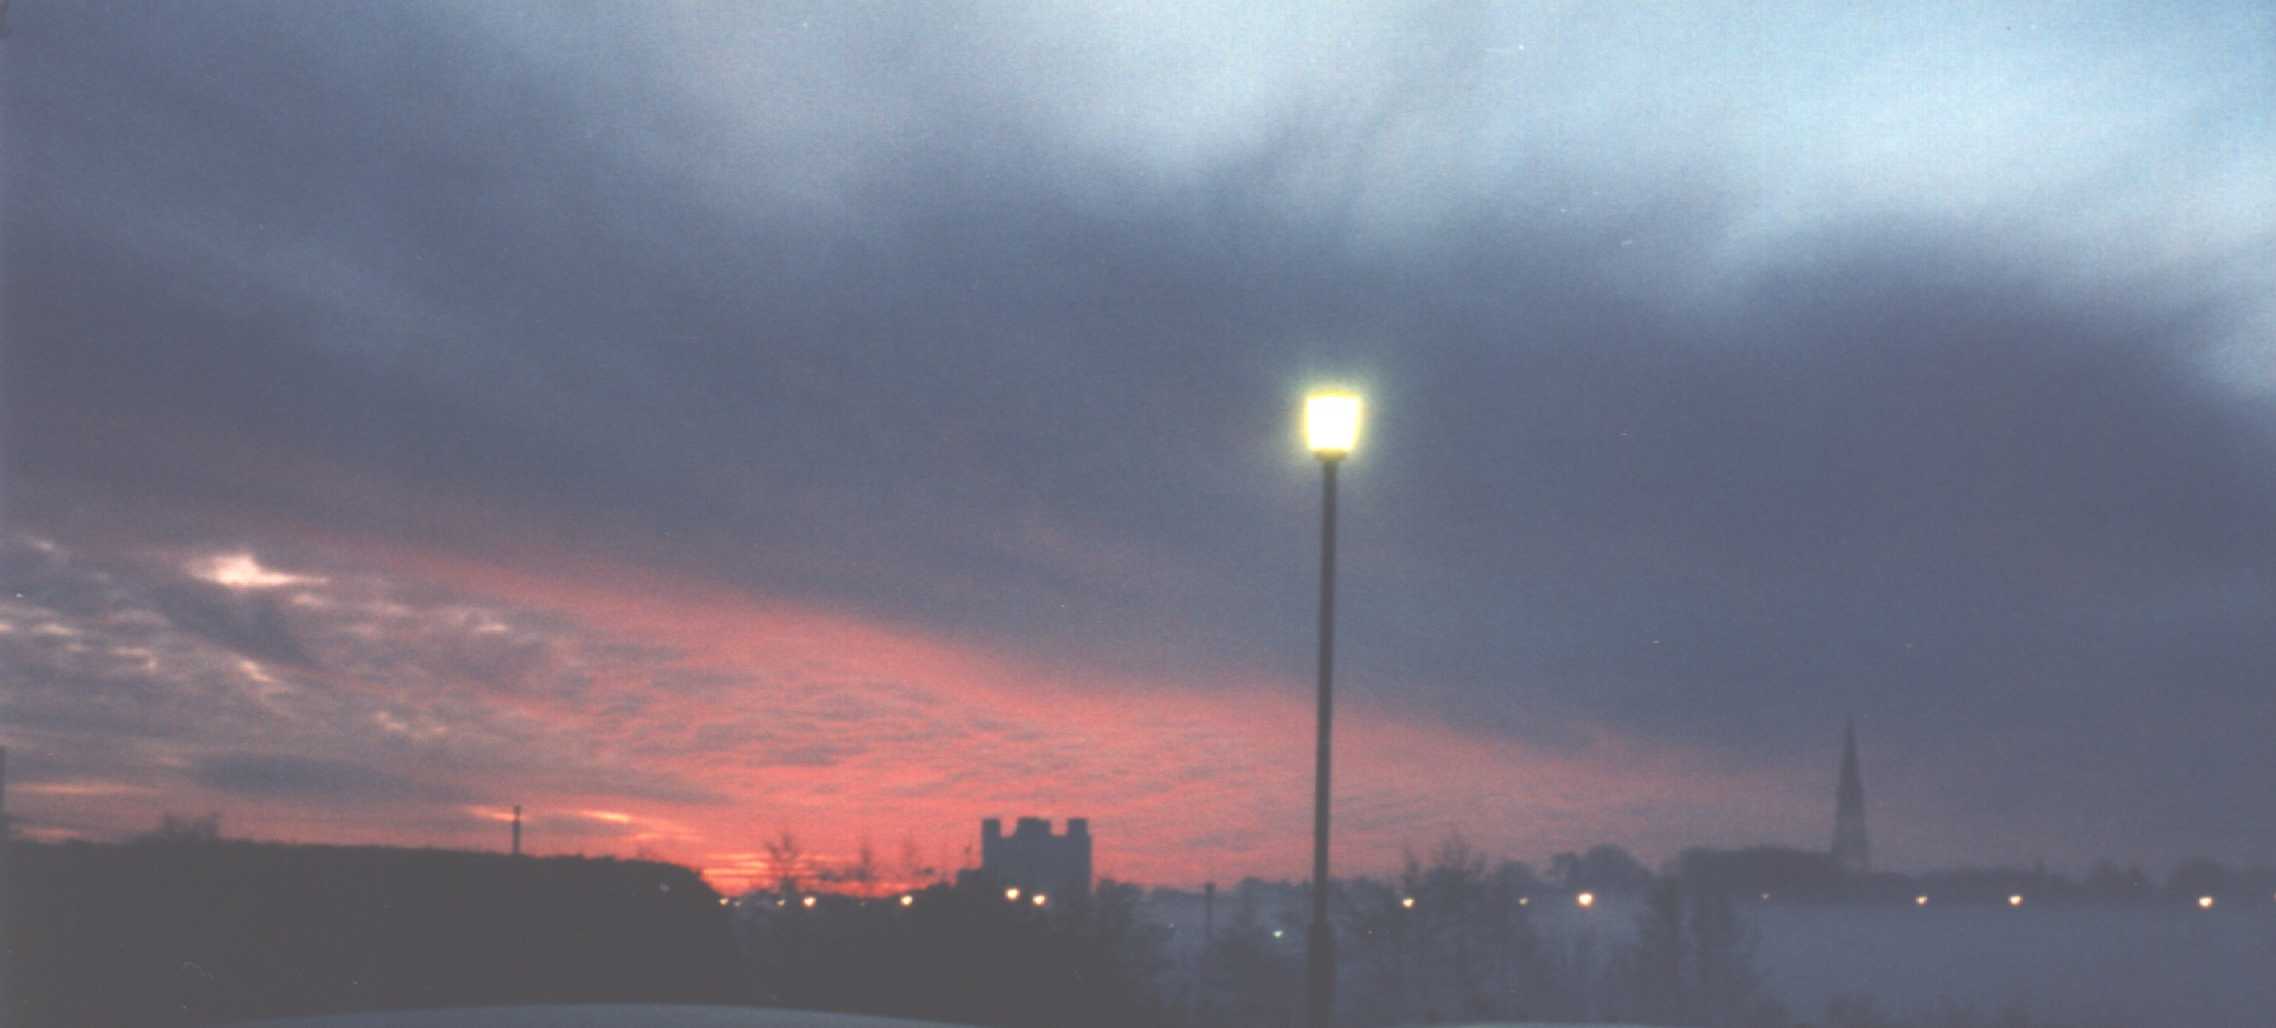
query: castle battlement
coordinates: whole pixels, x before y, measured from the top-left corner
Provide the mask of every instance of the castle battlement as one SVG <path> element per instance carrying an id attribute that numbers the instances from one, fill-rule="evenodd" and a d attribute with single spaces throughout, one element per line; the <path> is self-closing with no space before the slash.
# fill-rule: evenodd
<path id="1" fill-rule="evenodd" d="M 1001 818 L 989 818 L 982 820 L 982 873 L 1003 886 L 1019 888 L 1026 892 L 1070 896 L 1089 894 L 1092 871 L 1092 841 L 1087 818 L 1069 818 L 1064 834 L 1054 834 L 1049 819 L 1022 816 L 1016 822 L 1012 833 L 1005 834 Z"/>

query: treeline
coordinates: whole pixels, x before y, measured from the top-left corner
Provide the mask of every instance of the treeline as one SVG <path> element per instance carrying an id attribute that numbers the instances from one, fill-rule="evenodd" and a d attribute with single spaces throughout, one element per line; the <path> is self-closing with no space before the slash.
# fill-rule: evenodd
<path id="1" fill-rule="evenodd" d="M 1299 1023 L 1309 894 L 1302 885 L 1249 881 L 1227 892 L 1207 921 L 1125 885 L 1102 881 L 1088 896 L 1012 897 L 978 872 L 912 892 L 861 897 L 803 892 L 793 875 L 774 891 L 723 899 L 686 867 L 639 861 L 229 842 L 182 826 L 121 845 L 14 843 L 1 913 L 7 942 L 5 1024 L 19 1026 L 196 1025 L 293 1014 L 515 1003 L 632 1002 L 745 1003 L 1013 1027 L 1075 1024 L 1183 1028 Z M 1615 846 L 1555 857 L 1544 874 L 1451 840 L 1394 876 L 1338 880 L 1329 897 L 1339 956 L 1338 1023 L 1353 1028 L 1471 1020 L 1593 1021 L 1773 1028 L 1800 1024 L 1762 989 L 1750 920 L 1764 893 L 1804 899 L 1908 896 L 1926 887 L 1951 900 L 2010 895 L 2026 879 L 2035 901 L 2102 894 L 2041 870 L 1847 878 L 1797 851 L 1692 851 L 1656 875 Z M 2205 895 L 2268 886 L 2249 873 L 2192 861 L 2154 888 L 2142 876 L 2108 871 L 2129 895 Z M 1846 1003 L 1824 1012 L 1817 1025 L 1862 1028 L 1896 1026 L 1865 1004 Z M 1909 1024 L 1963 1026 L 1994 1023 L 1959 1009 Z M 1588 914 L 1578 904 L 1583 891 L 1603 897 Z"/>
<path id="2" fill-rule="evenodd" d="M 1693 1028 L 2057 1028 L 2018 1010 L 1987 1012 L 1946 1004 L 1906 1019 L 1879 1011 L 1869 1000 L 1837 999 L 1824 1012 L 1790 1012 L 1767 991 L 1756 959 L 1755 911 L 1762 908 L 1759 885 L 1793 886 L 1828 878 L 1824 896 L 1848 896 L 1822 855 L 1748 850 L 1735 857 L 1699 849 L 1655 874 L 1617 846 L 1557 855 L 1544 873 L 1518 861 L 1492 861 L 1457 838 L 1443 843 L 1427 862 L 1411 858 L 1399 876 L 1339 881 L 1330 894 L 1339 956 L 1337 1023 L 1355 1028 L 1479 1021 L 1616 1022 Z M 1300 885 L 1249 880 L 1231 890 L 1204 941 L 1175 953 L 1164 1008 L 1176 1016 L 1164 1023 L 1200 1027 L 1301 1024 L 1308 891 Z M 1978 883 L 1978 872 L 1958 872 L 1933 878 L 1947 884 Z M 1733 869 L 1784 869 L 1767 879 L 1732 875 Z M 2194 889 L 2201 880 L 2180 874 L 2171 888 Z"/>
<path id="3" fill-rule="evenodd" d="M 736 1002 L 747 999 L 747 982 L 720 897 L 687 868 L 651 862 L 385 848 L 282 845 L 217 840 L 209 833 L 175 831 L 128 844 L 12 844 L 3 912 L 8 942 L 6 1023 L 20 1028 L 191 1025 L 300 1014 L 499 1003 L 615 1001 Z"/>
<path id="4" fill-rule="evenodd" d="M 2255 899 L 2266 902 L 2276 892 L 2276 868 L 2231 868 L 2208 858 L 2193 858 L 2178 863 L 2160 884 L 2139 867 L 2099 862 L 2083 877 L 2072 877 L 2040 867 L 1970 868 L 1909 874 L 1886 873 L 1854 874 L 1841 871 L 1825 853 L 1778 847 L 1758 847 L 1740 850 L 1687 849 L 1668 873 L 1700 887 L 1740 896 L 1767 897 L 1783 901 L 1912 904 L 1924 897 L 1935 903 L 2002 905 L 2019 896 L 2031 903 L 2195 903 L 2206 897 L 2216 901 Z"/>
<path id="5" fill-rule="evenodd" d="M 1778 1026 L 1791 1023 L 1761 988 L 1752 963 L 1753 939 L 1742 914 L 1720 893 L 1687 891 L 1674 878 L 1660 879 L 1615 846 L 1557 857 L 1546 877 L 1520 861 L 1494 862 L 1456 838 L 1442 844 L 1427 863 L 1412 857 L 1397 878 L 1341 880 L 1329 898 L 1339 954 L 1337 1022 L 1356 1027 L 1467 1021 L 1618 1021 L 1665 1024 Z M 1250 880 L 1232 890 L 1228 915 L 1191 954 L 1178 1006 L 1186 1025 L 1209 1026 L 1298 1023 L 1305 955 L 1305 889 Z M 1553 923 L 1581 891 L 1649 898 L 1642 924 L 1598 930 Z"/>
<path id="6" fill-rule="evenodd" d="M 1146 1026 L 1170 1023 L 1174 1015 L 1164 1004 L 1165 929 L 1140 917 L 1138 889 L 1104 880 L 1088 895 L 1055 895 L 1039 907 L 1030 895 L 1013 898 L 982 874 L 911 893 L 868 898 L 783 892 L 750 894 L 735 901 L 736 920 L 757 1001 L 765 1005 L 985 1025 L 1020 1026 Z"/>

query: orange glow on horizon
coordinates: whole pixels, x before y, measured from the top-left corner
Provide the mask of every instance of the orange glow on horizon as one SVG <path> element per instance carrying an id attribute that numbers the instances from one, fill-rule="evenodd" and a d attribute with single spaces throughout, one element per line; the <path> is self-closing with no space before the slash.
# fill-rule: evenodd
<path id="1" fill-rule="evenodd" d="M 579 690 L 501 689 L 482 681 L 443 683 L 451 710 L 476 709 L 522 737 L 551 741 L 580 779 L 494 777 L 481 783 L 486 803 L 456 808 L 464 828 L 408 838 L 386 818 L 344 823 L 280 803 L 229 807 L 230 834 L 293 841 L 460 846 L 503 851 L 508 797 L 526 804 L 524 853 L 647 856 L 691 866 L 723 893 L 773 887 L 786 876 L 761 850 L 782 829 L 797 835 L 804 853 L 790 876 L 816 891 L 887 900 L 944 881 L 970 865 L 982 816 L 1090 817 L 1097 843 L 1096 875 L 1149 884 L 1194 885 L 1213 873 L 1294 873 L 1308 862 L 1310 739 L 1311 688 L 1304 676 L 1221 674 L 1205 680 L 1154 680 L 1045 664 L 896 624 L 573 555 L 510 567 L 355 540 L 329 540 L 329 550 L 400 582 L 495 606 L 506 623 L 550 622 L 583 633 L 596 651 L 661 655 L 592 663 Z M 1521 745 L 1379 699 L 1356 688 L 1339 710 L 1337 808 L 1404 812 L 1338 836 L 1339 853 L 1351 868 L 1390 868 L 1449 824 L 1564 825 L 1557 836 L 1515 831 L 1474 841 L 1517 858 L 1541 847 L 1575 848 L 1648 830 L 1690 840 L 1726 819 L 1704 810 L 1692 824 L 1634 813 L 1677 780 L 1752 798 L 1800 790 L 1767 774 L 1726 771 L 1706 756 L 1642 745 L 1598 729 L 1554 750 Z M 457 734 L 400 736 L 406 759 L 457 742 Z M 372 682 L 336 685 L 403 704 L 407 726 L 433 721 Z M 869 877 L 847 877 L 864 843 L 874 842 L 876 865 Z M 1521 795 L 1475 783 L 1513 780 L 1536 784 Z M 599 792 L 615 781 L 641 783 L 638 792 Z"/>

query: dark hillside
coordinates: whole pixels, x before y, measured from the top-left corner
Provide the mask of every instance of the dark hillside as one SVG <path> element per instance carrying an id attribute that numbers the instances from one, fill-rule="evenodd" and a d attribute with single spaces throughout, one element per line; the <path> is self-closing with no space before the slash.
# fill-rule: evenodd
<path id="1" fill-rule="evenodd" d="M 652 862 L 558 857 L 533 858 L 451 851 L 166 840 L 118 845 L 15 843 L 6 903 L 10 1026 L 200 1025 L 263 1016 L 356 1010 L 523 1002 L 632 1001 L 720 1002 L 740 999 L 734 942 L 717 894 L 687 868 Z"/>

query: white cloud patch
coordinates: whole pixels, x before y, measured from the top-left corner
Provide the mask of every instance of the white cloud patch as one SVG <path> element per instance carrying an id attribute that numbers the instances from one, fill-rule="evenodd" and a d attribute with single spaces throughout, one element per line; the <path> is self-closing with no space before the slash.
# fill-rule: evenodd
<path id="1" fill-rule="evenodd" d="M 11 748 L 17 787 L 35 809 L 47 800 L 93 803 L 126 820 L 112 830 L 129 831 L 154 797 L 178 794 L 186 781 L 272 804 L 316 802 L 339 789 L 358 789 L 370 803 L 420 803 L 463 789 L 468 776 L 601 797 L 623 788 L 647 798 L 701 799 L 701 791 L 665 775 L 594 758 L 590 739 L 561 735 L 559 718 L 577 709 L 571 700 L 602 669 L 669 654 L 585 638 L 584 631 L 541 612 L 511 611 L 361 569 L 295 563 L 288 572 L 237 550 L 180 564 L 129 552 L 91 553 L 57 541 L 0 537 L 0 552 L 26 587 L 21 595 L 0 600 L 0 617 L 31 629 L 0 634 L 0 666 L 8 670 L 4 740 Z M 293 601 L 262 606 L 264 635 L 289 640 L 290 664 L 244 652 L 235 633 L 213 631 L 212 605 L 181 600 L 183 584 L 258 597 L 291 587 Z M 98 754 L 102 771 L 144 783 L 122 790 L 69 770 L 84 755 Z M 370 770 L 376 784 L 358 785 L 359 768 Z"/>
<path id="2" fill-rule="evenodd" d="M 321 585 L 326 580 L 317 576 L 294 574 L 265 566 L 250 552 L 233 552 L 209 556 L 192 561 L 187 570 L 195 578 L 237 590 L 264 590 L 292 586 Z"/>

